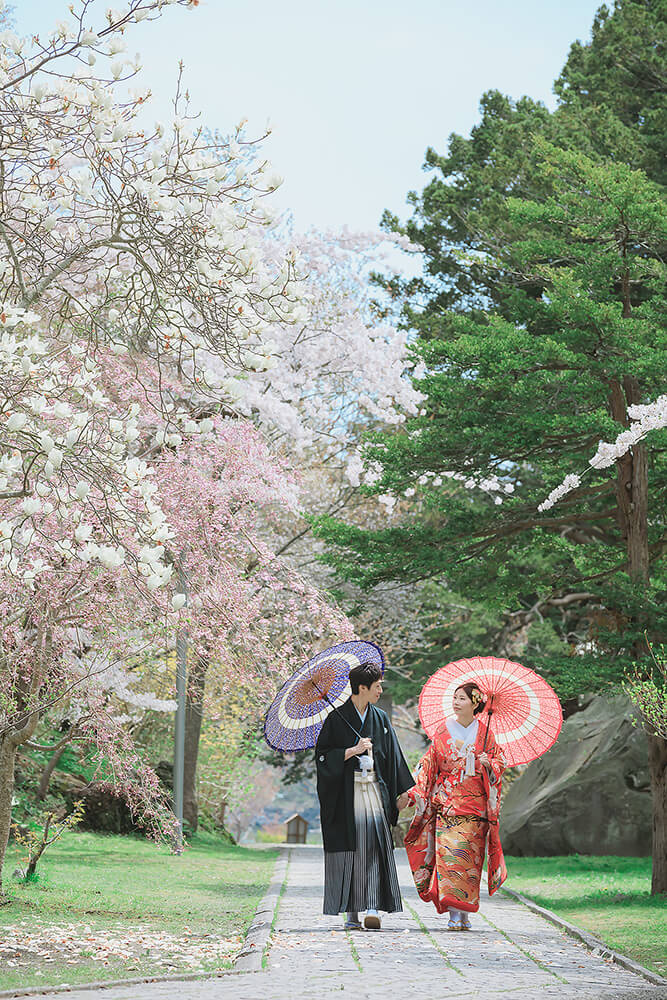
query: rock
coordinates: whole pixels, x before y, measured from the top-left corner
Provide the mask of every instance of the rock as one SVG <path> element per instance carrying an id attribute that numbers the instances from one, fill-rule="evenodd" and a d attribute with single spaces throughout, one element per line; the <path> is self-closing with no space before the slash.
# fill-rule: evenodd
<path id="1" fill-rule="evenodd" d="M 174 772 L 173 762 L 162 760 L 153 768 L 163 788 L 172 796 L 173 794 Z"/>
<path id="2" fill-rule="evenodd" d="M 623 694 L 612 697 L 596 696 L 584 710 L 564 722 L 558 743 L 543 757 L 527 766 L 511 784 L 504 797 L 500 820 L 503 845 L 506 855 L 549 856 L 570 854 L 648 856 L 651 852 L 652 811 L 646 737 L 642 729 L 633 724 L 634 713 L 630 702 Z"/>
<path id="3" fill-rule="evenodd" d="M 141 833 L 145 832 L 134 820 L 125 800 L 97 782 L 88 783 L 84 775 L 73 774 L 56 770 L 51 781 L 51 791 L 63 798 L 69 812 L 80 799 L 84 800 L 85 808 L 82 820 L 78 829 L 120 834 Z M 173 779 L 173 766 L 170 762 L 160 761 L 154 768 L 164 790 L 169 792 L 169 801 L 170 805 Z"/>
<path id="4" fill-rule="evenodd" d="M 115 795 L 106 788 L 96 783 L 88 783 L 78 776 L 62 772 L 55 774 L 50 787 L 63 797 L 69 811 L 74 808 L 76 802 L 83 799 L 85 806 L 83 817 L 77 829 L 118 834 L 125 834 L 141 832 L 133 820 L 129 808 L 123 799 Z"/>

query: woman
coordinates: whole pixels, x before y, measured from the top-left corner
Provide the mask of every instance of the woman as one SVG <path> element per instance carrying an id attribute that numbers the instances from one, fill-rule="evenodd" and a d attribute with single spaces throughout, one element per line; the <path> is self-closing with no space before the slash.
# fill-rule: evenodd
<path id="1" fill-rule="evenodd" d="M 489 893 L 493 894 L 506 878 L 506 870 L 498 832 L 498 817 L 504 760 L 491 732 L 477 716 L 484 710 L 485 697 L 475 683 L 465 683 L 457 688 L 453 697 L 454 718 L 447 718 L 437 732 L 419 767 L 416 785 L 407 795 L 417 809 L 405 839 L 408 858 L 418 892 L 422 899 L 433 902 L 439 914 L 449 910 L 448 930 L 470 930 L 469 913 L 479 910 L 479 890 L 487 836 L 489 840 L 488 877 Z"/>

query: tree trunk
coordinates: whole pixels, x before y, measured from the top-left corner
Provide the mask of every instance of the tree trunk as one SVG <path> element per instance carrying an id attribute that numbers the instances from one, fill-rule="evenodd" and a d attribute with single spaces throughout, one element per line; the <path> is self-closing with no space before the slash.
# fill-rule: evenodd
<path id="1" fill-rule="evenodd" d="M 225 822 L 227 807 L 227 799 L 224 795 L 219 804 L 217 817 L 216 821 L 217 825 L 220 829 L 225 829 Z"/>
<path id="2" fill-rule="evenodd" d="M 649 732 L 648 736 L 649 764 L 653 809 L 653 837 L 652 894 L 667 893 L 667 740 Z"/>
<path id="3" fill-rule="evenodd" d="M 2 871 L 9 837 L 15 776 L 15 763 L 18 747 L 31 739 L 36 729 L 39 717 L 39 709 L 28 707 L 39 691 L 43 681 L 43 666 L 49 659 L 51 652 L 51 633 L 48 629 L 44 634 L 40 634 L 32 669 L 32 673 L 29 679 L 20 678 L 14 690 L 17 697 L 17 721 L 14 726 L 10 725 L 0 732 L 0 901 L 3 897 L 2 886 Z"/>
<path id="4" fill-rule="evenodd" d="M 616 488 L 619 522 L 626 545 L 628 574 L 634 582 L 647 587 L 650 579 L 650 564 L 648 542 L 648 466 L 646 448 L 639 442 L 617 462 L 617 479 Z M 653 815 L 652 856 L 652 894 L 667 893 L 667 741 L 647 731 Z M 627 406 L 642 402 L 638 380 L 632 376 L 624 376 L 622 385 L 616 381 L 612 384 L 610 402 L 612 416 L 626 427 L 629 423 Z M 637 647 L 636 654 L 645 653 L 645 649 Z"/>
<path id="5" fill-rule="evenodd" d="M 40 778 L 37 795 L 38 801 L 43 801 L 46 796 L 52 775 L 68 744 L 64 744 L 55 750 L 46 765 Z"/>
<path id="6" fill-rule="evenodd" d="M 50 813 L 46 820 L 42 835 L 42 839 L 40 843 L 36 848 L 30 859 L 26 872 L 25 880 L 28 881 L 35 876 L 37 865 L 44 851 L 48 845 L 48 838 L 49 828 L 54 815 L 53 813 Z"/>
<path id="7" fill-rule="evenodd" d="M 647 585 L 649 580 L 648 517 L 648 468 L 646 448 L 640 442 L 616 462 L 616 492 L 619 526 L 626 545 L 629 575 L 634 581 Z M 623 379 L 623 386 L 617 381 L 613 381 L 610 399 L 611 413 L 615 420 L 627 427 L 629 422 L 626 406 L 641 402 L 640 388 L 636 379 L 628 376 Z"/>
<path id="8" fill-rule="evenodd" d="M 189 676 L 186 697 L 185 720 L 184 767 L 183 812 L 185 821 L 192 831 L 196 831 L 198 824 L 198 801 L 196 780 L 197 774 L 197 766 L 202 720 L 205 683 L 208 662 L 205 658 L 197 657 L 194 662 Z"/>
<path id="9" fill-rule="evenodd" d="M 8 842 L 11 822 L 12 800 L 14 788 L 15 761 L 17 752 L 17 748 L 9 735 L 0 738 L 0 901 L 3 897 L 2 888 L 2 870 Z"/>

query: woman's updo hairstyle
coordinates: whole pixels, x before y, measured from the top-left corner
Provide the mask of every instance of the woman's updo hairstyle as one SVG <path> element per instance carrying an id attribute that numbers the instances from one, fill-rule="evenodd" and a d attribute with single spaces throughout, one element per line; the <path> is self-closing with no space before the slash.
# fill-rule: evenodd
<path id="1" fill-rule="evenodd" d="M 486 703 L 486 697 L 481 691 L 479 687 L 473 682 L 468 682 L 458 686 L 456 690 L 462 690 L 473 704 L 473 714 L 477 715 L 483 711 Z"/>

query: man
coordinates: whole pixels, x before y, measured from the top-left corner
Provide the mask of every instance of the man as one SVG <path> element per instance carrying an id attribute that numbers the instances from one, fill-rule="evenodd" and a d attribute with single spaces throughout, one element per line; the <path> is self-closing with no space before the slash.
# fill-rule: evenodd
<path id="1" fill-rule="evenodd" d="M 325 856 L 324 914 L 346 913 L 345 929 L 361 929 L 359 914 L 365 910 L 364 926 L 368 929 L 381 929 L 379 910 L 394 912 L 403 910 L 394 857 L 390 827 L 396 823 L 399 811 L 408 804 L 407 790 L 415 784 L 386 713 L 375 706 L 382 693 L 382 671 L 377 663 L 362 663 L 350 671 L 351 696 L 339 710 L 330 712 L 323 725 L 316 746 L 317 782 Z"/>

